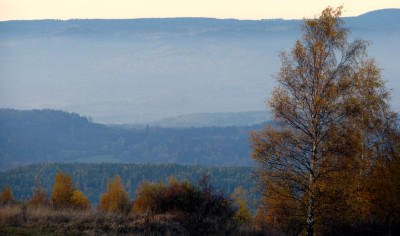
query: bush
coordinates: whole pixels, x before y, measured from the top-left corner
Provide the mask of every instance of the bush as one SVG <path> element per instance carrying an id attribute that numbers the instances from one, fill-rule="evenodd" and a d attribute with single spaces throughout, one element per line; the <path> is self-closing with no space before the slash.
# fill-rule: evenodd
<path id="1" fill-rule="evenodd" d="M 209 182 L 209 176 L 205 176 L 200 181 L 200 187 L 194 186 L 188 181 L 178 182 L 175 178 L 171 178 L 168 184 L 161 183 L 151 183 L 145 182 L 137 189 L 137 196 L 133 201 L 133 211 L 145 213 L 153 215 L 158 214 L 171 214 L 176 216 L 187 229 L 190 232 L 196 234 L 206 234 L 218 232 L 230 225 L 229 223 L 235 215 L 236 211 L 230 198 L 221 193 L 216 193 L 212 190 L 212 186 Z"/>
<path id="2" fill-rule="evenodd" d="M 161 182 L 159 183 L 150 183 L 145 181 L 137 190 L 137 196 L 133 202 L 133 211 L 136 212 L 156 214 L 160 214 L 170 212 L 176 213 L 179 212 L 189 214 L 197 209 L 194 208 L 201 200 L 201 194 L 200 190 L 187 181 L 179 182 L 175 179 L 171 178 L 168 185 Z"/>

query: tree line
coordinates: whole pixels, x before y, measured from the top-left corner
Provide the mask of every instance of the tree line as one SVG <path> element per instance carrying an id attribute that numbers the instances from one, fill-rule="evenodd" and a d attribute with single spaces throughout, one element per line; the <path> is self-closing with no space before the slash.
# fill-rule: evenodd
<path id="1" fill-rule="evenodd" d="M 244 189 L 249 192 L 249 198 L 256 199 L 255 195 L 251 193 L 251 189 L 255 187 L 255 181 L 253 181 L 251 176 L 253 171 L 252 167 L 219 167 L 182 165 L 174 164 L 133 164 L 111 163 L 95 164 L 73 163 L 44 163 L 42 164 L 36 164 L 15 168 L 4 172 L 0 172 L 0 188 L 2 188 L 7 184 L 12 185 L 15 198 L 19 200 L 25 200 L 29 198 L 34 190 L 35 185 L 40 182 L 43 189 L 50 193 L 55 177 L 59 171 L 68 172 L 75 181 L 78 189 L 84 192 L 91 203 L 98 204 L 100 200 L 99 196 L 106 191 L 108 179 L 118 174 L 124 183 L 124 187 L 130 197 L 135 197 L 137 186 L 144 180 L 155 182 L 162 180 L 166 183 L 172 175 L 180 181 L 187 179 L 194 185 L 203 173 L 210 175 L 214 181 L 214 185 L 216 189 L 223 191 L 227 194 L 232 194 L 235 188 L 242 185 Z"/>

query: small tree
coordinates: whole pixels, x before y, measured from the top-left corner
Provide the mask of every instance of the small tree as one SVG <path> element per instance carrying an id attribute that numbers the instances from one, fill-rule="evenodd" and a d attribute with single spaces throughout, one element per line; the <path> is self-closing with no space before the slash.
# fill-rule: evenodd
<path id="1" fill-rule="evenodd" d="M 65 174 L 60 170 L 58 174 L 57 174 L 55 178 L 55 182 L 53 187 L 52 192 L 50 199 L 51 199 L 51 205 L 57 208 L 70 207 L 71 205 L 71 198 L 73 194 L 74 189 L 73 188 L 73 184 L 72 179 L 69 173 Z"/>
<path id="2" fill-rule="evenodd" d="M 5 204 L 13 203 L 14 201 L 14 199 L 13 194 L 9 185 L 5 185 L 1 194 L 0 195 L 0 203 Z"/>
<path id="3" fill-rule="evenodd" d="M 66 208 L 85 209 L 90 208 L 90 203 L 89 201 L 82 192 L 78 190 L 73 188 L 74 182 L 73 184 L 72 179 L 69 173 L 63 174 L 61 170 L 56 176 L 55 182 L 51 196 L 51 206 L 58 208 Z"/>
<path id="4" fill-rule="evenodd" d="M 119 175 L 115 175 L 113 179 L 109 179 L 108 183 L 107 184 L 107 192 L 101 195 L 100 200 L 100 202 L 98 206 L 98 209 L 103 211 L 120 212 L 125 212 L 123 213 L 129 212 L 130 208 L 129 196 L 128 195 L 122 183 L 121 178 Z"/>
<path id="5" fill-rule="evenodd" d="M 74 208 L 83 210 L 86 209 L 90 209 L 91 205 L 89 200 L 86 197 L 83 192 L 79 190 L 75 190 L 73 193 L 73 195 L 71 197 L 71 204 Z"/>
<path id="6" fill-rule="evenodd" d="M 38 184 L 35 188 L 35 190 L 32 197 L 29 201 L 29 205 L 35 207 L 42 206 L 50 204 L 49 203 L 46 193 L 45 189 L 44 189 Z"/>
<path id="7" fill-rule="evenodd" d="M 238 208 L 237 212 L 234 218 L 239 222 L 242 223 L 250 223 L 251 221 L 251 215 L 249 210 L 247 207 L 247 190 L 243 190 L 243 186 L 240 186 L 235 188 L 233 194 L 232 192 L 232 197 L 234 205 Z"/>

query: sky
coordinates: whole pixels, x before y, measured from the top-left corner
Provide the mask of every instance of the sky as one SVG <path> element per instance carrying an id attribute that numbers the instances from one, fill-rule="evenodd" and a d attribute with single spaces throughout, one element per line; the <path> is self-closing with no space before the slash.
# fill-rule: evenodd
<path id="1" fill-rule="evenodd" d="M 400 0 L 394 0 L 292 0 L 0 0 L 0 21 L 13 20 L 50 19 L 59 19 L 63 20 L 72 19 L 94 19 L 92 18 L 111 19 L 150 18 L 179 17 L 208 17 L 224 19 L 228 18 L 241 19 L 274 19 L 278 18 L 289 19 L 302 19 L 303 17 L 310 18 L 317 16 L 325 7 L 329 6 L 336 7 L 343 4 L 345 9 L 343 16 L 356 16 L 374 10 L 388 8 L 400 8 Z"/>

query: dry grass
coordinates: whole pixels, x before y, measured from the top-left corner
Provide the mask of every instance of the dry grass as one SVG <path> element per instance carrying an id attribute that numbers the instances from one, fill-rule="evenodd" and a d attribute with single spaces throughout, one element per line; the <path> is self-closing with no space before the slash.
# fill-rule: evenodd
<path id="1" fill-rule="evenodd" d="M 74 210 L 68 209 L 60 210 L 56 210 L 48 206 L 34 207 L 27 207 L 22 204 L 16 204 L 12 205 L 6 205 L 0 206 L 0 235 L 195 235 L 197 234 L 189 231 L 177 216 L 170 214 L 151 215 L 139 214 L 128 214 L 108 213 L 91 210 Z M 251 230 L 238 229 L 234 233 L 231 226 L 227 226 L 229 230 L 216 235 L 259 235 Z"/>
<path id="2" fill-rule="evenodd" d="M 21 205 L 4 205 L 0 207 L 0 225 L 9 225 L 14 226 L 18 225 L 23 224 L 25 220 L 24 217 L 24 207 Z"/>
<path id="3" fill-rule="evenodd" d="M 140 235 L 186 235 L 185 229 L 175 220 L 173 216 L 166 215 L 162 215 L 150 217 L 143 215 L 127 215 L 112 213 L 107 213 L 90 210 L 70 210 L 72 209 L 57 210 L 44 206 L 34 208 L 26 207 L 20 203 L 13 205 L 8 205 L 0 206 L 0 235 L 7 234 L 18 234 L 30 235 L 34 234 L 63 235 L 113 235 L 117 234 Z"/>

